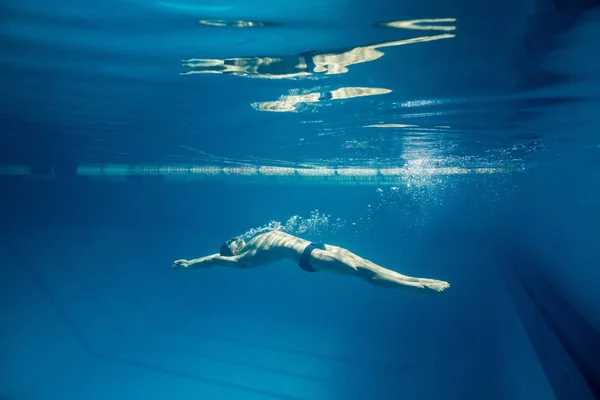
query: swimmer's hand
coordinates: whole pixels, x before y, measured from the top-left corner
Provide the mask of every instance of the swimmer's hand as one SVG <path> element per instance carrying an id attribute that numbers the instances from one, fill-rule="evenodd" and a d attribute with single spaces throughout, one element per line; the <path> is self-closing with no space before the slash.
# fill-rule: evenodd
<path id="1" fill-rule="evenodd" d="M 185 268 L 189 267 L 190 263 L 190 261 L 183 259 L 178 260 L 174 261 L 171 267 L 172 269 L 179 268 Z"/>

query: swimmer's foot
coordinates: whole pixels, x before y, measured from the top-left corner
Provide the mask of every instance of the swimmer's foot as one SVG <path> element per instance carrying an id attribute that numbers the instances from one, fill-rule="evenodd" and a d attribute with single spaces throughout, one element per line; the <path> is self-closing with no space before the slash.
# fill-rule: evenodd
<path id="1" fill-rule="evenodd" d="M 420 278 L 418 284 L 421 289 L 427 292 L 435 293 L 439 293 L 444 291 L 450 287 L 450 285 L 448 282 L 431 279 Z"/>

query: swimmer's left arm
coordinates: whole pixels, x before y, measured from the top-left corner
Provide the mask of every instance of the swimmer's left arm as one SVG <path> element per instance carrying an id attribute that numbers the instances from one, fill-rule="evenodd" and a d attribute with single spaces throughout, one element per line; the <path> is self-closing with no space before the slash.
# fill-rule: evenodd
<path id="1" fill-rule="evenodd" d="M 226 266 L 233 267 L 240 266 L 238 256 L 222 256 L 219 254 L 213 254 L 213 255 L 202 257 L 197 259 L 187 260 L 183 259 L 181 260 L 177 260 L 173 263 L 171 268 L 206 268 L 216 266 Z"/>

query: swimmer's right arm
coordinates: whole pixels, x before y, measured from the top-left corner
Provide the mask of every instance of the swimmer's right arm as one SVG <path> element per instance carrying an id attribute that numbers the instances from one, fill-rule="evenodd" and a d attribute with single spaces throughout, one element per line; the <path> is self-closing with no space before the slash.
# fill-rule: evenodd
<path id="1" fill-rule="evenodd" d="M 183 259 L 174 261 L 171 267 L 172 269 L 179 268 L 206 268 L 216 266 L 228 266 L 232 267 L 239 266 L 239 257 L 235 256 L 229 257 L 218 254 L 214 254 L 212 255 L 190 260 Z"/>

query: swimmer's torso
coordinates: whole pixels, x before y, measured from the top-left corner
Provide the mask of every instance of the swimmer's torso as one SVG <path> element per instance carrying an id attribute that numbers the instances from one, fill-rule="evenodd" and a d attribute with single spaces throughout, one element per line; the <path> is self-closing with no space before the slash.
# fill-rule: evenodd
<path id="1" fill-rule="evenodd" d="M 261 265 L 284 259 L 292 259 L 296 264 L 305 248 L 310 242 L 277 230 L 273 230 L 265 233 L 260 234 L 251 239 L 243 248 L 240 255 L 240 262 L 244 265 L 249 267 Z"/>

